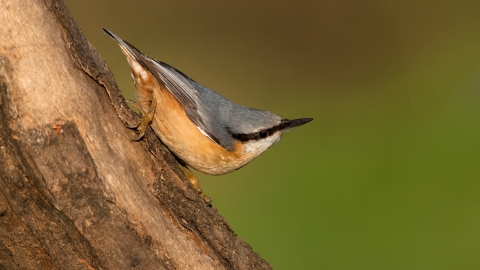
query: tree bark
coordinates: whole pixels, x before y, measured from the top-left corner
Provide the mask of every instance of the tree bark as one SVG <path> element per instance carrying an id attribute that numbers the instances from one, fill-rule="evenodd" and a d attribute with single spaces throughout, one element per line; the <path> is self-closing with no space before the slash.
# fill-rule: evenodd
<path id="1" fill-rule="evenodd" d="M 105 63 L 82 34 L 61 0 L 1 0 L 0 5 L 0 269 L 270 269 L 268 263 L 253 252 L 250 246 L 238 238 L 214 207 L 206 205 L 204 201 L 190 185 L 174 157 L 149 128 L 142 142 L 133 142 L 134 133 L 123 125 L 137 121 L 137 116 L 128 108 Z"/>

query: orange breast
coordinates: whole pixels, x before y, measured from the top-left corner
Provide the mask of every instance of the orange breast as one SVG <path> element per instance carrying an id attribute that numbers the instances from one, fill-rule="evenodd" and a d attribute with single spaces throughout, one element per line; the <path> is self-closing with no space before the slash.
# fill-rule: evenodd
<path id="1" fill-rule="evenodd" d="M 154 94 L 157 101 L 157 107 L 153 121 L 152 126 L 156 133 L 165 144 L 180 158 L 190 166 L 202 172 L 213 175 L 224 174 L 236 170 L 252 160 L 255 156 L 245 153 L 241 142 L 234 143 L 234 151 L 229 151 L 219 145 L 204 135 L 188 117 L 180 104 L 168 90 L 162 85 L 155 89 Z"/>
<path id="2" fill-rule="evenodd" d="M 137 96 L 142 108 L 145 112 L 149 111 L 153 95 L 156 99 L 157 103 L 155 114 L 152 122 L 152 126 L 155 132 L 167 147 L 188 165 L 202 172 L 213 175 L 224 174 L 235 170 L 245 165 L 258 155 L 250 153 L 246 153 L 240 142 L 234 143 L 234 151 L 229 151 L 219 145 L 200 132 L 194 123 L 187 116 L 184 109 L 171 93 L 161 84 L 155 80 L 153 76 L 142 66 L 133 67 L 131 62 L 132 71 L 135 85 L 137 89 Z M 146 72 L 149 76 L 145 76 Z"/>

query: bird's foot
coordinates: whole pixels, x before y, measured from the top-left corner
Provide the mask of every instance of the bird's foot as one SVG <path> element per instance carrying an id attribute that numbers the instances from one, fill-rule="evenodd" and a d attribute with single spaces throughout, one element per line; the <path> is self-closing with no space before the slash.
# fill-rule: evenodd
<path id="1" fill-rule="evenodd" d="M 153 119 L 155 112 L 157 103 L 155 98 L 153 98 L 150 108 L 148 113 L 145 112 L 141 107 L 138 102 L 130 101 L 132 100 L 127 100 L 128 103 L 133 107 L 138 109 L 142 115 L 142 118 L 139 123 L 132 125 L 125 125 L 129 128 L 138 130 L 138 136 L 132 140 L 137 141 L 141 139 L 145 134 L 146 129 L 149 124 Z"/>
<path id="2" fill-rule="evenodd" d="M 184 165 L 182 164 L 181 166 L 183 169 L 187 178 L 194 188 L 200 195 L 207 205 L 210 205 L 212 201 L 205 193 L 204 194 L 197 178 L 191 171 L 191 170 Z"/>

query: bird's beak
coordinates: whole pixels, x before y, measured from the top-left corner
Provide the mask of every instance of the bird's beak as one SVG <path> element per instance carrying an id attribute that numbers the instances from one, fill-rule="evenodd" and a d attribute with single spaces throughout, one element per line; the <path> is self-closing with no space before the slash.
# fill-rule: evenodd
<path id="1" fill-rule="evenodd" d="M 300 118 L 302 119 L 297 119 L 291 120 L 285 119 L 282 126 L 283 126 L 282 130 L 285 131 L 287 131 L 295 127 L 300 126 L 309 122 L 313 120 L 313 118 Z"/>

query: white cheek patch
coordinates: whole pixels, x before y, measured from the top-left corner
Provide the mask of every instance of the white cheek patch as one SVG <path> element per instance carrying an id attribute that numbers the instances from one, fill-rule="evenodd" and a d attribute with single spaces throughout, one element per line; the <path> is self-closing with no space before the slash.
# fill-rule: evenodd
<path id="1" fill-rule="evenodd" d="M 267 138 L 258 140 L 254 140 L 248 141 L 243 144 L 244 150 L 245 152 L 250 153 L 255 153 L 260 154 L 269 148 L 270 146 L 279 141 L 280 137 L 280 134 L 275 134 Z"/>
<path id="2" fill-rule="evenodd" d="M 245 143 L 244 144 L 244 151 L 248 153 L 256 152 L 261 151 L 261 152 L 265 151 L 261 149 L 265 148 L 266 150 L 270 144 L 267 143 L 266 140 L 262 139 L 263 140 L 253 141 L 249 141 Z"/>

